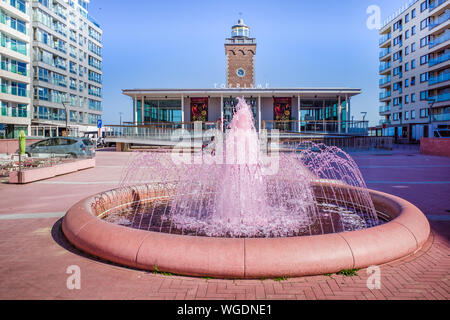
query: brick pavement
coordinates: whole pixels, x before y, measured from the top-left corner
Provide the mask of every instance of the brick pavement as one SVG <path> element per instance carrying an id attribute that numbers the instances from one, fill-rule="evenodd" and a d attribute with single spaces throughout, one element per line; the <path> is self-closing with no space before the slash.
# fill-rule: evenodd
<path id="1" fill-rule="evenodd" d="M 120 177 L 123 166 L 129 157 L 128 153 L 98 152 L 96 168 L 24 186 L 0 184 L 0 292 L 0 299 L 314 299 L 346 299 L 357 300 L 390 299 L 449 299 L 450 257 L 450 212 L 449 183 L 442 183 L 450 180 L 450 159 L 405 152 L 379 155 L 372 153 L 358 153 L 353 155 L 361 169 L 370 188 L 392 193 L 407 199 L 423 210 L 430 218 L 432 234 L 425 246 L 416 254 L 388 264 L 381 266 L 381 290 L 369 290 L 366 285 L 368 276 L 366 270 L 359 270 L 357 276 L 326 275 L 292 278 L 283 281 L 267 280 L 229 280 L 168 276 L 117 266 L 85 255 L 71 246 L 61 234 L 58 213 L 62 214 L 76 201 L 88 195 L 113 188 Z M 81 290 L 68 290 L 66 286 L 67 277 L 66 270 L 69 265 L 78 265 L 81 270 Z M 32 216 L 28 219 L 1 219 L 4 215 L 19 214 L 42 214 Z"/>

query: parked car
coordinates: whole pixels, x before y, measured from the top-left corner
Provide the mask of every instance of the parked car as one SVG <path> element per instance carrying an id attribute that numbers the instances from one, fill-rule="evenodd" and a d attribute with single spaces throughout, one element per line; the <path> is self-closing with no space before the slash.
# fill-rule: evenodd
<path id="1" fill-rule="evenodd" d="M 87 138 L 65 137 L 54 137 L 45 139 L 27 146 L 25 151 L 28 156 L 39 154 L 53 154 L 56 156 L 61 156 L 69 158 L 92 157 L 95 155 L 95 144 L 91 140 Z"/>
<path id="2" fill-rule="evenodd" d="M 434 137 L 437 138 L 450 138 L 450 129 L 438 129 L 434 131 Z"/>

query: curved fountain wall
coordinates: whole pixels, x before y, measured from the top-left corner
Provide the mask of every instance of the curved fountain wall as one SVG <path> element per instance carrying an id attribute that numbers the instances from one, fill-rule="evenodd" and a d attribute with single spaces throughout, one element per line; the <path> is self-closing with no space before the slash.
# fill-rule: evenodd
<path id="1" fill-rule="evenodd" d="M 72 244 L 83 251 L 106 260 L 131 267 L 153 271 L 156 265 L 159 270 L 176 274 L 225 278 L 263 278 L 289 276 L 287 277 L 332 273 L 345 269 L 361 268 L 386 263 L 414 253 L 421 248 L 428 238 L 430 230 L 429 223 L 421 211 L 409 202 L 395 196 L 372 190 L 368 190 L 377 211 L 389 217 L 390 221 L 382 225 L 361 230 L 330 234 L 296 237 L 274 238 L 227 238 L 199 237 L 138 230 L 106 222 L 98 218 L 117 207 L 168 196 L 168 190 L 146 185 L 117 189 L 84 199 L 72 207 L 63 219 L 62 228 L 65 235 Z M 327 183 L 318 183 L 315 187 L 326 188 Z"/>

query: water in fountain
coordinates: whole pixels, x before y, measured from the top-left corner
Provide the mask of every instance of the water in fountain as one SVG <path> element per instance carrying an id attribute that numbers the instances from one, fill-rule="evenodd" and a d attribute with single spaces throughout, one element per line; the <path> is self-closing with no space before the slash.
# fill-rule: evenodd
<path id="1" fill-rule="evenodd" d="M 154 231 L 203 236 L 230 237 L 278 237 L 320 234 L 355 230 L 377 225 L 378 221 L 373 204 L 358 167 L 348 154 L 337 148 L 310 143 L 297 145 L 289 151 L 269 157 L 263 152 L 254 124 L 252 113 L 244 99 L 240 99 L 224 141 L 216 139 L 214 148 L 215 152 L 205 151 L 201 154 L 202 161 L 175 165 L 169 153 L 136 153 L 124 173 L 121 183 L 122 190 L 142 194 L 142 188 L 137 192 L 132 185 L 144 184 L 148 196 L 142 196 L 131 205 L 121 207 L 106 214 L 105 220 L 137 228 Z M 165 190 L 163 196 L 155 196 L 157 190 Z"/>

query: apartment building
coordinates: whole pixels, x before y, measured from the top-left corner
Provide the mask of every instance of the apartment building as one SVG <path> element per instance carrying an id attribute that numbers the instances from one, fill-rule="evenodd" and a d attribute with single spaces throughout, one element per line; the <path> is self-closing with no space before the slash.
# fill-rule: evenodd
<path id="1" fill-rule="evenodd" d="M 405 141 L 413 141 L 432 136 L 437 128 L 450 128 L 450 50 L 450 0 L 415 0 L 408 3 L 405 8 L 388 20 L 381 28 L 379 44 L 380 50 L 380 79 L 379 86 L 381 90 L 379 98 L 381 103 L 379 112 L 383 119 L 379 122 L 382 126 L 383 135 L 392 136 Z"/>
<path id="2" fill-rule="evenodd" d="M 79 135 L 83 132 L 97 130 L 97 120 L 101 119 L 102 111 L 102 31 L 99 25 L 88 14 L 88 8 L 89 0 L 32 0 L 32 55 L 33 115 L 31 121 L 31 136 L 55 136 L 67 134 L 66 127 L 69 135 Z"/>
<path id="3" fill-rule="evenodd" d="M 21 129 L 26 133 L 30 134 L 31 88 L 31 56 L 30 33 L 31 25 L 29 0 L 0 0 L 0 58 L 1 62 L 0 75 L 0 82 L 1 86 L 0 95 L 0 138 L 17 138 Z"/>

